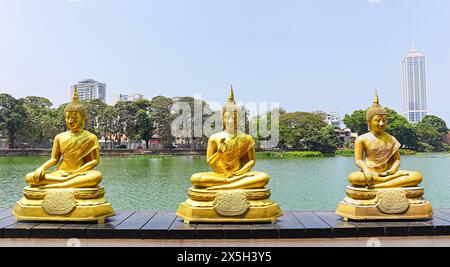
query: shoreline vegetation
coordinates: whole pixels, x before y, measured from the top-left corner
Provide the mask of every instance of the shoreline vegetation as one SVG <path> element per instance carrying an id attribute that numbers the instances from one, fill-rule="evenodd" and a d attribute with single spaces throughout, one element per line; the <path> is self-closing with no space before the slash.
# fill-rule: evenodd
<path id="1" fill-rule="evenodd" d="M 354 157 L 354 152 L 350 149 L 337 150 L 334 154 L 328 154 L 317 151 L 257 151 L 257 157 L 263 159 L 280 159 L 313 158 L 336 157 Z M 166 158 L 176 156 L 204 156 L 207 151 L 183 150 L 157 150 L 153 151 L 145 150 L 102 150 L 101 152 L 102 156 L 109 156 L 136 157 L 141 156 L 159 158 Z M 0 149 L 0 156 L 49 156 L 51 153 L 51 149 Z M 401 155 L 407 156 L 414 155 L 427 155 L 437 153 L 450 154 L 450 151 L 438 152 L 419 152 L 407 149 L 401 149 L 400 151 Z"/>
<path id="2" fill-rule="evenodd" d="M 98 99 L 82 101 L 87 110 L 86 130 L 96 135 L 102 143 L 103 153 L 124 155 L 129 154 L 146 155 L 161 154 L 175 154 L 180 149 L 194 151 L 194 154 L 203 153 L 195 149 L 206 149 L 208 138 L 204 133 L 202 137 L 188 137 L 177 140 L 172 133 L 173 125 L 183 115 L 172 111 L 180 104 L 184 104 L 194 111 L 197 102 L 202 104 L 203 110 L 210 111 L 205 113 L 201 121 L 210 121 L 215 114 L 220 116 L 221 111 L 212 109 L 205 101 L 188 96 L 175 99 L 163 96 L 155 96 L 151 100 L 143 99 L 133 102 L 118 102 L 113 107 Z M 279 132 L 279 140 L 276 150 L 263 151 L 260 155 L 267 158 L 298 158 L 340 156 L 352 156 L 353 152 L 338 148 L 351 148 L 355 134 L 342 136 L 339 127 L 335 128 L 326 122 L 326 114 L 322 112 L 288 112 L 280 108 L 252 117 L 249 110 L 242 106 L 242 126 L 245 126 L 245 133 L 251 132 L 252 127 L 257 131 L 252 134 L 258 148 L 265 149 L 268 141 L 263 137 L 268 134 L 273 135 L 272 130 Z M 68 103 L 56 107 L 46 98 L 33 96 L 17 99 L 7 94 L 0 94 L 0 147 L 18 149 L 14 151 L 0 151 L 0 155 L 21 153 L 19 149 L 31 149 L 35 147 L 51 149 L 51 142 L 57 134 L 68 130 L 63 113 Z M 450 150 L 450 132 L 445 121 L 438 117 L 430 115 L 415 125 L 410 123 L 393 109 L 386 108 L 389 114 L 387 132 L 396 137 L 398 141 L 406 147 L 422 152 L 441 152 Z M 365 110 L 356 110 L 350 115 L 345 116 L 343 122 L 350 130 L 360 136 L 368 132 Z M 279 124 L 278 129 L 272 129 L 272 117 L 275 113 Z M 49 153 L 43 150 L 26 151 L 21 154 Z M 146 149 L 129 150 L 134 144 Z M 404 155 L 409 155 L 414 152 L 404 151 Z M 192 127 L 196 127 L 191 119 Z M 186 118 L 193 114 L 187 113 Z"/>

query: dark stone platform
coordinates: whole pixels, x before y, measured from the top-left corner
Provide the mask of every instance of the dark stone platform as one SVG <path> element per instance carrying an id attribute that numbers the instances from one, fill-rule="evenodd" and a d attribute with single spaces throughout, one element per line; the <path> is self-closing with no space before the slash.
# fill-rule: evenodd
<path id="1" fill-rule="evenodd" d="M 88 239 L 286 239 L 329 238 L 382 237 L 421 236 L 450 236 L 450 209 L 435 210 L 434 219 L 423 221 L 347 222 L 345 222 L 333 212 L 285 212 L 284 216 L 279 218 L 277 224 L 195 224 L 187 225 L 172 212 L 138 211 L 128 211 L 118 212 L 116 216 L 108 219 L 105 224 L 75 223 L 56 223 L 26 222 L 16 223 L 10 210 L 0 210 L 0 238 L 38 238 L 67 239 L 71 238 Z"/>

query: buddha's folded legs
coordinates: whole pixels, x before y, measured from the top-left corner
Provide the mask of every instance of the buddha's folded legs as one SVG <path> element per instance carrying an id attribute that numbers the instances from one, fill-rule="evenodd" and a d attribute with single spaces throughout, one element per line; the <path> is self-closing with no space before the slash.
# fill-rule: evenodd
<path id="1" fill-rule="evenodd" d="M 398 171 L 397 173 L 386 177 L 375 176 L 373 180 L 374 184 L 371 188 L 388 188 L 403 187 L 407 187 L 418 186 L 422 182 L 423 178 L 422 174 L 412 171 Z M 366 187 L 367 183 L 366 178 L 363 172 L 355 172 L 349 175 L 349 181 L 352 186 L 359 187 Z"/>
<path id="2" fill-rule="evenodd" d="M 423 178 L 422 174 L 418 172 L 410 171 L 399 171 L 398 173 L 391 176 L 385 177 L 388 181 L 376 183 L 373 187 L 374 188 L 385 188 L 406 187 L 413 187 L 417 186 L 422 182 Z"/>
<path id="3" fill-rule="evenodd" d="M 38 184 L 35 182 L 33 177 L 34 173 L 31 173 L 26 176 L 26 180 L 29 185 L 34 186 L 41 186 L 45 189 L 58 188 L 84 188 L 95 187 L 100 183 L 102 179 L 102 174 L 98 171 L 92 170 L 77 174 L 70 175 L 66 177 L 60 175 L 58 171 L 46 174 L 44 178 L 40 180 Z"/>
<path id="4" fill-rule="evenodd" d="M 191 177 L 191 181 L 194 186 L 203 188 L 207 188 L 211 190 L 244 189 L 248 189 L 261 188 L 265 187 L 268 183 L 270 178 L 267 174 L 260 172 L 253 172 L 245 174 L 241 176 L 236 177 L 226 178 L 225 175 L 212 172 L 202 173 L 195 174 Z"/>
<path id="5" fill-rule="evenodd" d="M 235 181 L 220 185 L 210 187 L 209 189 L 212 190 L 220 190 L 243 189 L 254 189 L 263 188 L 268 184 L 270 179 L 269 175 L 261 172 L 250 172 L 252 173 L 244 174 L 241 179 L 236 179 Z M 233 178 L 229 179 L 233 181 Z"/>
<path id="6" fill-rule="evenodd" d="M 194 174 L 191 178 L 191 183 L 195 186 L 204 188 L 222 184 L 226 183 L 227 179 L 224 174 L 219 174 L 212 172 L 206 172 L 204 173 L 200 173 Z"/>

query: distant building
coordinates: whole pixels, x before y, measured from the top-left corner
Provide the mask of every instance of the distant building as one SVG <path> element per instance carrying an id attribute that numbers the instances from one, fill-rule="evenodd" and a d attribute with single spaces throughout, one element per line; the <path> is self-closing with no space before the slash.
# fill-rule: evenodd
<path id="1" fill-rule="evenodd" d="M 348 128 L 344 129 L 335 129 L 335 133 L 336 135 L 339 139 L 339 148 L 349 148 L 353 147 L 354 144 L 358 135 L 357 133 L 354 133 Z"/>
<path id="2" fill-rule="evenodd" d="M 124 95 L 120 94 L 116 96 L 115 103 L 120 102 L 124 102 L 128 101 L 128 95 Z"/>
<path id="3" fill-rule="evenodd" d="M 162 143 L 161 138 L 160 136 L 155 134 L 156 135 L 153 135 L 149 142 L 149 147 L 150 149 L 154 149 L 159 150 L 164 149 L 164 147 Z"/>
<path id="4" fill-rule="evenodd" d="M 76 84 L 78 91 L 78 95 L 80 100 L 86 100 L 99 99 L 104 102 L 106 102 L 106 84 L 102 83 L 99 82 L 92 79 L 87 79 L 81 81 Z M 71 88 L 71 92 L 72 94 L 75 86 L 74 84 Z"/>
<path id="5" fill-rule="evenodd" d="M 140 94 L 124 95 L 126 94 L 120 94 L 116 96 L 115 103 L 122 102 L 134 102 L 139 100 L 144 99 L 144 95 Z"/>
<path id="6" fill-rule="evenodd" d="M 449 131 L 446 137 L 447 144 L 449 144 L 450 146 L 450 133 Z"/>
<path id="7" fill-rule="evenodd" d="M 404 105 L 404 115 L 409 122 L 414 123 L 420 122 L 424 117 L 428 115 L 427 94 L 427 83 L 426 60 L 425 56 L 413 46 L 407 55 L 403 62 L 403 83 Z"/>
<path id="8" fill-rule="evenodd" d="M 341 126 L 341 118 L 339 114 L 335 112 L 329 114 L 325 114 L 325 121 L 334 128 L 340 128 Z"/>
<path id="9" fill-rule="evenodd" d="M 341 118 L 339 114 L 335 112 L 328 113 L 323 111 L 314 111 L 313 114 L 321 115 L 326 123 L 334 128 L 340 128 L 341 126 Z"/>

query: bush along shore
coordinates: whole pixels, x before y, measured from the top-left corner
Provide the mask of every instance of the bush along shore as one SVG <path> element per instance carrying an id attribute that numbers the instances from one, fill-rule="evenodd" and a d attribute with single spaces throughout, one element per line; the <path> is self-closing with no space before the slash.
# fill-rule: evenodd
<path id="1" fill-rule="evenodd" d="M 317 151 L 260 151 L 256 153 L 259 158 L 285 158 L 289 159 L 300 158 L 307 158 L 338 157 L 354 157 L 354 152 L 350 149 L 341 149 L 343 150 L 338 150 L 333 154 L 328 154 Z M 100 154 L 107 156 L 152 156 L 156 157 L 179 156 L 204 156 L 207 151 L 183 150 L 180 151 L 176 150 L 159 150 L 155 151 L 141 150 L 102 150 Z M 51 154 L 51 149 L 0 149 L 0 156 L 47 156 Z M 430 152 L 417 152 L 413 150 L 405 149 L 400 150 L 401 155 L 416 155 L 433 154 Z M 442 153 L 450 153 L 449 151 Z"/>
<path id="2" fill-rule="evenodd" d="M 257 156 L 261 158 L 317 158 L 326 156 L 323 153 L 315 151 L 295 151 L 283 152 L 267 151 L 263 151 L 261 152 L 257 152 Z"/>

